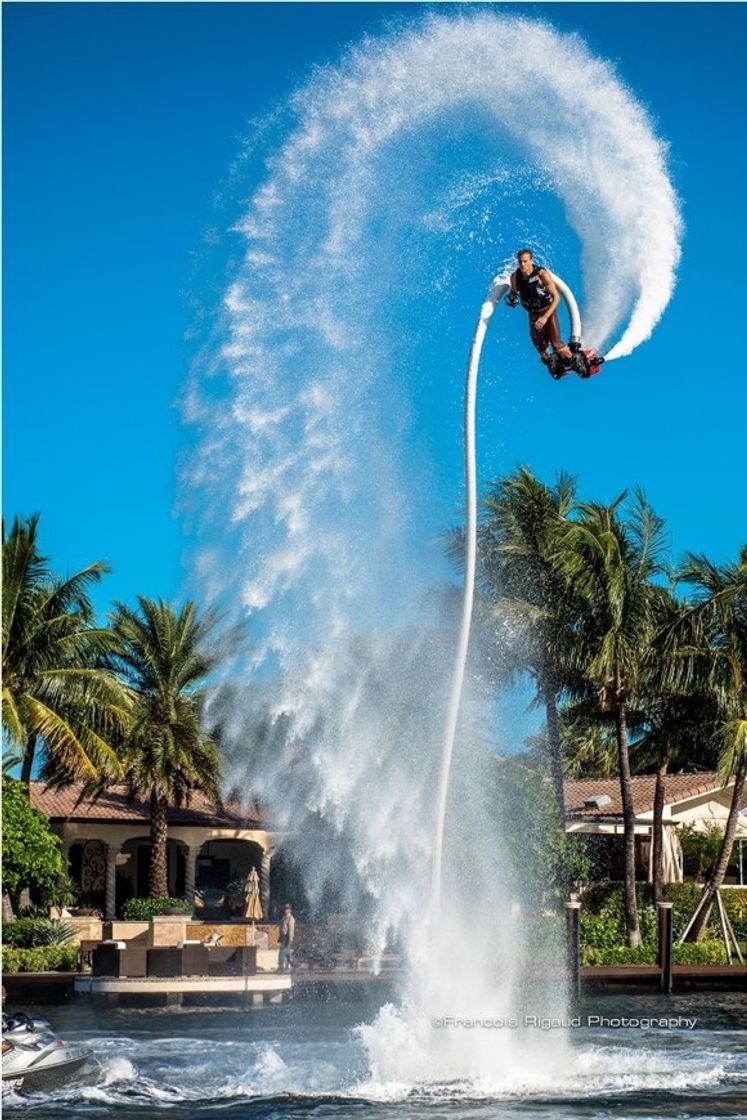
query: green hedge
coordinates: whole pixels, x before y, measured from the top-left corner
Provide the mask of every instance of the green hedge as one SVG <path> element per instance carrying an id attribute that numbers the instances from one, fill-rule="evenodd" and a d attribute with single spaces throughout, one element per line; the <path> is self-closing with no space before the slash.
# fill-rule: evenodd
<path id="1" fill-rule="evenodd" d="M 18 948 L 28 948 L 38 945 L 37 931 L 40 919 L 24 917 L 2 923 L 2 938 L 3 944 Z"/>
<path id="2" fill-rule="evenodd" d="M 693 965 L 706 964 L 723 964 L 728 962 L 723 941 L 710 940 L 698 943 L 687 943 L 673 946 L 673 959 L 675 964 L 689 964 Z M 735 957 L 733 963 L 738 963 Z"/>
<path id="3" fill-rule="evenodd" d="M 595 966 L 632 964 L 657 964 L 657 949 L 645 945 L 634 948 L 621 945 L 611 945 L 603 948 L 583 946 L 581 954 L 582 964 Z"/>
<path id="4" fill-rule="evenodd" d="M 31 948 L 47 945 L 60 945 L 70 942 L 76 933 L 73 927 L 58 920 L 46 917 L 40 918 L 25 917 L 2 923 L 2 939 L 4 944 L 17 948 Z"/>
<path id="5" fill-rule="evenodd" d="M 604 948 L 586 947 L 582 948 L 582 964 L 597 966 L 611 965 L 657 964 L 657 948 L 646 945 L 635 948 L 617 945 Z M 673 960 L 675 964 L 705 965 L 726 963 L 726 955 L 723 943 L 715 941 L 699 942 L 673 946 Z"/>
<path id="6" fill-rule="evenodd" d="M 122 910 L 122 916 L 124 920 L 141 921 L 148 921 L 154 917 L 164 915 L 167 910 L 178 908 L 184 915 L 191 915 L 193 908 L 186 898 L 176 898 L 164 897 L 162 898 L 133 898 L 124 903 Z"/>
<path id="7" fill-rule="evenodd" d="M 627 933 L 623 914 L 617 912 L 617 908 L 599 914 L 589 913 L 582 908 L 580 922 L 581 946 L 596 949 L 609 949 L 627 944 Z M 643 907 L 639 909 L 639 920 L 643 944 L 655 949 L 658 942 L 656 927 L 651 920 L 656 921 L 656 914 Z"/>
<path id="8" fill-rule="evenodd" d="M 693 882 L 664 885 L 665 900 L 673 903 L 673 920 L 676 937 L 682 932 L 690 918 L 702 894 L 702 884 Z M 734 927 L 738 940 L 747 939 L 747 887 L 730 887 L 721 891 L 721 895 L 725 909 Z M 720 931 L 717 913 L 714 907 L 709 922 L 709 926 L 719 935 Z"/>
<path id="9" fill-rule="evenodd" d="M 581 943 L 588 947 L 601 948 L 626 944 L 623 898 L 623 884 L 615 881 L 593 883 L 583 894 L 581 920 Z M 673 903 L 672 918 L 674 940 L 678 939 L 689 921 L 702 894 L 702 885 L 694 882 L 667 884 L 665 888 L 665 900 Z M 645 944 L 656 947 L 658 919 L 649 884 L 638 884 L 636 889 L 642 938 Z M 747 940 L 747 888 L 730 888 L 722 892 L 722 899 L 739 940 Z M 721 937 L 717 913 L 714 907 L 707 926 L 706 939 L 715 939 Z"/>
<path id="10" fill-rule="evenodd" d="M 16 948 L 2 947 L 2 973 L 60 971 L 76 971 L 78 967 L 79 949 L 78 945 L 55 945 L 30 948 Z"/>

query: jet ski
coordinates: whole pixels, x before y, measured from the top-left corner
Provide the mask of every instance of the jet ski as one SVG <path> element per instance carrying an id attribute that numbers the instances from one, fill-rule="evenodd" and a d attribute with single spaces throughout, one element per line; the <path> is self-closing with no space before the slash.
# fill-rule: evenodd
<path id="1" fill-rule="evenodd" d="M 65 1042 L 54 1033 L 48 1020 L 38 1017 L 30 1017 L 21 1011 L 11 1016 L 2 1015 L 2 1090 L 29 1091 L 56 1089 L 83 1075 L 87 1068 L 93 1070 L 96 1064 L 91 1050 Z"/>

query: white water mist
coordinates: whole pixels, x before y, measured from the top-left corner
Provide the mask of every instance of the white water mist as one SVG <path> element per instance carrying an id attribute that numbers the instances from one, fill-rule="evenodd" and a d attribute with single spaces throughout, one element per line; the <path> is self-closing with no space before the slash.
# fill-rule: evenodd
<path id="1" fill-rule="evenodd" d="M 374 1076 L 384 1081 L 503 1077 L 540 1083 L 559 1060 L 560 1032 L 536 1045 L 524 1035 L 484 1032 L 477 1039 L 432 1026 L 434 1016 L 509 1016 L 517 1005 L 521 939 L 504 886 L 503 848 L 484 791 L 490 766 L 475 734 L 485 700 L 476 688 L 469 692 L 457 746 L 458 785 L 450 802 L 441 950 L 434 953 L 425 936 L 436 769 L 456 627 L 451 596 L 427 592 L 441 570 L 421 531 L 431 497 L 428 468 L 413 450 L 410 384 L 422 375 L 410 361 L 450 280 L 450 258 L 474 233 L 485 257 L 463 334 L 468 341 L 474 305 L 507 252 L 538 230 L 537 192 L 559 201 L 581 248 L 585 343 L 621 358 L 649 336 L 671 296 L 679 252 L 680 217 L 660 143 L 646 114 L 605 63 L 593 57 L 581 41 L 533 21 L 480 11 L 427 19 L 408 30 L 365 41 L 336 65 L 317 70 L 289 105 L 294 118 L 238 225 L 246 243 L 243 263 L 225 296 L 221 344 L 207 356 L 222 392 L 203 391 L 201 365 L 188 397 L 188 414 L 204 431 L 188 486 L 202 496 L 205 540 L 196 565 L 209 594 L 250 623 L 251 656 L 242 676 L 216 685 L 210 707 L 231 744 L 229 783 L 259 794 L 271 819 L 298 835 L 311 902 L 321 905 L 332 882 L 339 906 L 364 918 L 374 955 L 395 936 L 409 961 L 411 981 L 403 1012 L 389 1011 L 363 1034 Z M 547 996 L 546 1009 L 560 1010 L 558 993 Z M 349 870 L 341 881 L 341 850 Z M 443 438 L 461 440 L 458 427 Z"/>

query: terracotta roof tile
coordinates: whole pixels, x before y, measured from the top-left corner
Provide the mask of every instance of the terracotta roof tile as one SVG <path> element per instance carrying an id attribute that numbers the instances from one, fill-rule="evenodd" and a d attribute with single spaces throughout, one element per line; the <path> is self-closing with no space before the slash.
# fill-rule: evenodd
<path id="1" fill-rule="evenodd" d="M 33 805 L 51 820 L 95 820 L 111 822 L 149 822 L 148 799 L 128 797 L 128 787 L 124 784 L 110 786 L 97 799 L 82 798 L 82 785 L 77 783 L 58 790 L 53 789 L 41 782 L 30 782 L 30 794 Z M 194 791 L 188 804 L 180 808 L 170 806 L 167 816 L 169 822 L 175 824 L 209 824 L 255 828 L 265 828 L 256 811 L 244 808 L 235 802 L 226 802 L 221 813 L 201 792 Z"/>
<path id="2" fill-rule="evenodd" d="M 621 793 L 619 779 L 566 779 L 564 786 L 567 814 L 588 817 L 620 817 L 622 813 Z M 667 774 L 665 785 L 665 804 L 672 804 L 707 792 L 721 790 L 724 784 L 717 773 L 713 772 Z M 636 815 L 653 810 L 656 775 L 642 775 L 631 778 L 634 808 Z M 612 799 L 609 803 L 599 808 L 586 806 L 585 800 L 596 795 L 605 795 Z"/>

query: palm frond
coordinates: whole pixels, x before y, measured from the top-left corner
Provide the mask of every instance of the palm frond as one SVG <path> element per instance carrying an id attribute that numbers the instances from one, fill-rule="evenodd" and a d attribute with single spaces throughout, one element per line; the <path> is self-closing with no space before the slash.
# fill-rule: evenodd
<path id="1" fill-rule="evenodd" d="M 2 693 L 2 719 L 4 732 L 11 741 L 20 747 L 24 747 L 26 736 L 24 730 L 24 724 L 18 709 L 16 698 L 8 687 L 4 687 Z"/>
<path id="2" fill-rule="evenodd" d="M 747 763 L 747 716 L 727 721 L 721 725 L 718 736 L 721 747 L 719 770 L 721 776 L 725 783 L 731 779 L 737 771 Z"/>

